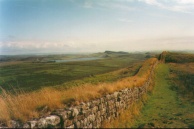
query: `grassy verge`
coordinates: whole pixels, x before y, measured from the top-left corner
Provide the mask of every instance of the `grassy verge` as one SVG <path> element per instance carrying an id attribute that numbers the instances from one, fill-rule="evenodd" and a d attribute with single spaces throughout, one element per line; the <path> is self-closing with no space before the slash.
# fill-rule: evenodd
<path id="1" fill-rule="evenodd" d="M 93 99 L 98 98 L 105 94 L 109 93 L 113 93 L 115 91 L 128 87 L 142 86 L 148 78 L 150 74 L 150 72 L 153 66 L 157 60 L 156 58 L 151 58 L 143 63 L 142 67 L 140 68 L 138 73 L 135 76 L 123 78 L 118 80 L 114 82 L 93 84 L 90 83 L 81 85 L 76 87 L 72 87 L 65 90 L 63 90 L 55 88 L 44 88 L 38 91 L 36 91 L 29 93 L 19 93 L 15 95 L 9 93 L 3 90 L 3 94 L 0 96 L 0 100 L 2 104 L 0 112 L 0 120 L 6 122 L 10 120 L 11 119 L 15 119 L 19 120 L 24 121 L 28 119 L 37 117 L 41 115 L 41 114 L 40 110 L 47 106 L 47 110 L 50 111 L 57 108 L 64 108 L 65 106 L 79 104 L 79 102 L 87 101 Z"/>
<path id="2" fill-rule="evenodd" d="M 153 92 L 154 93 L 149 96 L 148 97 L 148 102 L 144 105 L 142 110 L 140 114 L 136 119 L 136 120 L 131 127 L 135 128 L 139 127 L 140 128 L 179 128 L 194 127 L 194 120 L 193 122 L 194 114 L 194 106 L 193 104 L 186 101 L 182 101 L 178 96 L 176 92 L 177 91 L 172 90 L 172 86 L 169 79 L 169 68 L 167 64 L 160 64 L 156 70 L 155 75 L 156 75 L 155 80 L 155 86 Z"/>

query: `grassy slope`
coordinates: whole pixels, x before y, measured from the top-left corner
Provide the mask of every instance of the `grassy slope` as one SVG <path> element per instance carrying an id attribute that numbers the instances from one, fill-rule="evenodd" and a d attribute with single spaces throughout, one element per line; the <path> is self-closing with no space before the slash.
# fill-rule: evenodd
<path id="1" fill-rule="evenodd" d="M 24 62 L 16 63 L 8 64 L 10 63 L 4 64 L 0 63 L 0 87 L 1 85 L 4 89 L 11 90 L 13 86 L 14 87 L 18 87 L 22 89 L 23 90 L 31 90 L 38 89 L 44 86 L 51 86 L 60 85 L 66 82 L 84 78 L 87 77 L 112 71 L 125 67 L 129 66 L 136 62 L 140 62 L 144 59 L 144 55 L 139 54 L 139 55 L 134 56 L 129 54 L 129 55 L 122 56 L 118 57 L 112 57 L 100 60 L 86 61 L 79 62 L 57 63 L 40 63 Z"/>
<path id="2" fill-rule="evenodd" d="M 170 68 L 170 75 L 173 85 L 173 89 L 176 90 L 181 97 L 188 100 L 192 102 L 194 102 L 194 72 L 194 63 L 186 63 L 182 64 L 178 63 L 171 63 L 169 64 Z"/>
<path id="3" fill-rule="evenodd" d="M 182 53 L 178 52 L 180 53 L 170 52 L 166 52 L 165 61 L 166 62 L 182 63 L 193 62 L 194 62 L 194 54 L 188 53 L 190 54 L 186 53 Z"/>
<path id="4" fill-rule="evenodd" d="M 55 89 L 50 87 L 41 89 L 41 90 L 28 93 L 23 92 L 14 95 L 6 92 L 5 93 L 4 89 L 2 95 L 0 95 L 0 101 L 1 105 L 0 110 L 0 120 L 7 122 L 11 119 L 15 119 L 23 121 L 40 116 L 42 114 L 42 110 L 44 107 L 48 107 L 48 111 L 51 111 L 57 108 L 62 108 L 79 104 L 79 102 L 83 102 L 98 98 L 102 96 L 103 95 L 129 87 L 142 86 L 148 78 L 150 74 L 150 72 L 153 66 L 157 61 L 157 59 L 156 58 L 152 58 L 145 61 L 142 66 L 139 70 L 137 74 L 134 76 L 129 77 L 125 77 L 116 81 L 96 84 L 87 83 L 83 85 L 76 86 L 69 88 L 66 90 L 62 90 L 57 88 Z M 117 73 L 123 73 L 122 69 L 121 71 L 114 71 Z"/>
<path id="5" fill-rule="evenodd" d="M 169 127 L 167 128 L 174 127 L 194 127 L 194 104 L 190 104 L 190 103 L 185 101 L 181 101 L 178 97 L 175 91 L 171 90 L 171 86 L 168 79 L 169 71 L 168 65 L 164 64 L 160 64 L 156 70 L 155 85 L 155 87 L 153 91 L 153 94 L 148 97 L 148 101 L 143 108 L 142 113 L 138 116 L 136 121 L 132 127 Z"/>

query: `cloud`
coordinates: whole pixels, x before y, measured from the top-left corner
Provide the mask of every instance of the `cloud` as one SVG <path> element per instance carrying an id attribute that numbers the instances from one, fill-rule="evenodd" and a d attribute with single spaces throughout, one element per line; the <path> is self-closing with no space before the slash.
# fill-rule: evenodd
<path id="1" fill-rule="evenodd" d="M 101 0 L 103 1 L 99 0 L 87 0 L 83 2 L 82 5 L 83 8 L 89 8 L 104 9 L 112 9 L 121 10 L 128 11 L 135 10 L 136 8 L 129 5 L 128 3 L 130 3 L 134 1 L 135 0 Z"/>
<path id="2" fill-rule="evenodd" d="M 3 49 L 15 49 L 19 50 L 17 49 L 30 50 L 42 50 L 46 49 L 50 50 L 55 49 L 53 50 L 58 49 L 70 48 L 71 47 L 66 44 L 62 42 L 41 42 L 25 41 L 7 41 L 5 42 L 0 42 L 0 47 L 1 51 Z"/>
<path id="3" fill-rule="evenodd" d="M 139 2 L 143 2 L 149 5 L 155 6 L 160 8 L 163 9 L 164 9 L 177 12 L 190 13 L 194 13 L 194 0 L 139 0 Z"/>
<path id="4" fill-rule="evenodd" d="M 86 1 L 82 2 L 82 7 L 84 8 L 88 8 L 105 9 L 112 9 L 124 11 L 131 11 L 139 9 L 136 6 L 132 6 L 131 3 L 135 3 L 142 2 L 152 6 L 158 7 L 158 8 L 172 11 L 176 12 L 189 13 L 194 13 L 194 0 L 102 0 L 104 1 L 98 0 L 84 0 Z"/>
<path id="5" fill-rule="evenodd" d="M 109 2 L 100 3 L 98 4 L 102 7 L 107 7 L 105 8 L 115 9 L 129 11 L 135 10 L 136 8 L 129 5 L 130 4 L 125 4 L 127 3 L 120 1 L 122 2 L 119 2 L 115 1 L 117 2 L 113 2 L 107 3 Z"/>
<path id="6" fill-rule="evenodd" d="M 184 4 L 194 4 L 194 0 L 175 0 L 179 3 Z"/>
<path id="7" fill-rule="evenodd" d="M 79 52 L 86 52 L 95 51 L 96 47 L 95 44 L 91 44 L 87 43 L 79 42 L 76 40 L 63 40 L 65 41 L 56 42 L 38 41 L 12 41 L 0 42 L 0 55 L 6 54 L 10 55 L 11 54 L 21 54 L 38 53 L 60 53 Z"/>

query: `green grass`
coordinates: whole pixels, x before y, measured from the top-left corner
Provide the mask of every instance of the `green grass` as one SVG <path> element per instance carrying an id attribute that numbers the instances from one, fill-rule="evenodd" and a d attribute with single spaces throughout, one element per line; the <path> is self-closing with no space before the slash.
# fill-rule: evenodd
<path id="1" fill-rule="evenodd" d="M 108 72 L 116 70 L 133 65 L 135 63 L 143 61 L 145 59 L 143 54 L 127 54 L 129 55 L 124 55 L 114 56 L 107 58 L 98 60 L 88 61 L 73 62 L 63 63 L 34 63 L 29 61 L 25 61 L 21 63 L 2 65 L 0 67 L 0 86 L 7 90 L 11 91 L 13 88 L 19 88 L 26 91 L 40 89 L 41 87 L 61 85 L 66 86 L 73 86 L 85 82 L 81 80 L 85 80 L 87 82 L 92 82 L 96 83 L 99 81 L 109 81 L 113 80 L 117 78 L 118 80 L 118 77 L 112 77 L 105 75 L 107 74 L 100 76 L 100 75 Z M 79 83 L 72 83 L 72 81 L 76 81 L 74 80 L 80 80 Z M 126 74 L 129 75 L 134 73 L 129 73 L 131 74 Z M 95 77 L 94 76 L 97 78 L 92 78 L 90 77 Z M 89 78 L 90 79 L 86 79 L 84 78 Z"/>
<path id="2" fill-rule="evenodd" d="M 136 118 L 136 121 L 132 127 L 136 128 L 137 127 L 141 127 L 139 128 L 145 127 L 150 128 L 152 127 L 169 128 L 173 127 L 174 128 L 194 127 L 194 104 L 191 103 L 187 101 L 180 99 L 176 92 L 172 90 L 172 86 L 169 79 L 169 68 L 167 64 L 160 64 L 157 68 L 155 72 L 156 76 L 155 77 L 155 87 L 152 94 L 148 96 L 148 100 L 146 104 L 144 106 L 142 110 L 140 115 Z"/>
<path id="3" fill-rule="evenodd" d="M 175 63 L 171 63 L 170 66 L 170 70 L 171 78 L 173 86 L 172 89 L 176 90 L 180 96 L 181 95 L 184 99 L 187 99 L 194 102 L 193 98 L 194 96 L 194 63 L 187 63 L 181 64 Z"/>
<path id="4" fill-rule="evenodd" d="M 183 63 L 194 62 L 194 54 L 190 53 L 182 53 L 178 52 L 180 53 L 176 52 L 167 52 L 165 58 L 165 62 L 170 62 L 179 63 Z"/>
<path id="5" fill-rule="evenodd" d="M 118 70 L 105 73 L 91 76 L 90 77 L 86 77 L 81 79 L 69 81 L 64 83 L 60 85 L 58 85 L 52 86 L 57 89 L 62 89 L 60 90 L 75 86 L 80 86 L 87 83 L 88 84 L 94 84 L 105 83 L 109 83 L 113 82 L 113 83 L 118 80 L 122 78 L 129 77 L 134 75 L 138 72 L 142 65 L 142 62 L 137 62 L 139 63 L 134 63 L 134 64 L 126 68 L 123 68 Z"/>

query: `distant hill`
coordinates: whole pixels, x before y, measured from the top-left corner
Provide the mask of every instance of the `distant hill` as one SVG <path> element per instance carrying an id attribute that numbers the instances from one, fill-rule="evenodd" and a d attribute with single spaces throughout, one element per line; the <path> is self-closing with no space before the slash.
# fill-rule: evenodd
<path id="1" fill-rule="evenodd" d="M 118 51 L 119 52 L 113 51 L 106 51 L 103 53 L 110 54 L 130 54 L 128 52 Z"/>

